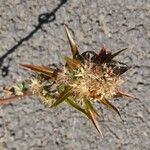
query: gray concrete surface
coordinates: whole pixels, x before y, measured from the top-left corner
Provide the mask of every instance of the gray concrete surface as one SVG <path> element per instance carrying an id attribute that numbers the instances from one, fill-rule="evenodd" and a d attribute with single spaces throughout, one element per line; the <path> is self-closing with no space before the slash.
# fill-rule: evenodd
<path id="1" fill-rule="evenodd" d="M 64 1 L 54 0 L 0 0 L 0 66 L 1 70 L 0 81 L 0 86 L 7 84 L 12 85 L 17 81 L 29 76 L 30 73 L 18 67 L 18 63 L 50 64 L 63 62 L 63 55 L 70 54 L 69 47 L 66 36 L 64 32 L 63 23 L 68 23 L 73 35 L 82 51 L 89 50 L 93 50 L 97 51 L 104 45 L 110 50 L 114 51 L 126 47 L 129 49 L 117 58 L 134 67 L 124 75 L 125 81 L 124 88 L 128 91 L 134 94 L 138 99 L 132 100 L 121 99 L 113 101 L 119 109 L 126 123 L 122 123 L 118 116 L 110 111 L 101 106 L 97 106 L 101 114 L 99 122 L 105 138 L 101 138 L 91 123 L 78 112 L 64 104 L 57 108 L 50 110 L 41 105 L 37 98 L 33 97 L 28 97 L 5 106 L 0 106 L 0 150 L 78 150 L 150 150 L 150 71 L 150 0 L 68 0 Z M 47 13 L 43 15 L 40 14 Z"/>

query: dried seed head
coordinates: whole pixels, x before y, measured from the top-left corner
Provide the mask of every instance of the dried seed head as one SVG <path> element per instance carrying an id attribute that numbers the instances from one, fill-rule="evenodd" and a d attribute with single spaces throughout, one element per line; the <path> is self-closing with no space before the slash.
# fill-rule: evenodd
<path id="1" fill-rule="evenodd" d="M 38 96 L 43 104 L 49 107 L 54 107 L 58 105 L 62 102 L 65 101 L 73 107 L 86 115 L 92 122 L 100 134 L 101 132 L 97 120 L 98 114 L 93 106 L 93 102 L 98 102 L 104 105 L 113 110 L 120 116 L 118 109 L 112 104 L 108 100 L 116 97 L 131 96 L 127 94 L 120 91 L 120 87 L 123 82 L 121 75 L 130 68 L 125 64 L 114 60 L 114 57 L 121 53 L 124 49 L 112 54 L 113 53 L 107 53 L 106 49 L 103 47 L 98 54 L 93 51 L 87 51 L 83 53 L 79 54 L 78 48 L 70 34 L 66 24 L 65 26 L 66 33 L 70 44 L 72 54 L 72 58 L 66 56 L 65 58 L 66 62 L 65 66 L 59 69 L 53 69 L 48 67 L 35 65 L 25 64 L 21 64 L 21 66 L 31 69 L 37 73 L 37 75 L 33 76 L 28 83 L 28 90 L 27 90 L 30 94 Z M 21 90 L 24 91 L 24 88 Z"/>
<path id="2" fill-rule="evenodd" d="M 31 81 L 29 85 L 29 90 L 33 95 L 37 95 L 41 93 L 43 89 L 44 83 L 41 82 L 40 79 L 36 78 L 37 77 L 32 77 Z"/>

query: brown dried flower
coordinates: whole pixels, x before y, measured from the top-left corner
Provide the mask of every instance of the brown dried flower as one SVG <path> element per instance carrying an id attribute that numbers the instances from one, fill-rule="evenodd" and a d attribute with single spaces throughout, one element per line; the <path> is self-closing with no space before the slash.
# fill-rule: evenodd
<path id="1" fill-rule="evenodd" d="M 0 103 L 10 102 L 10 99 L 19 98 L 28 94 L 38 96 L 41 102 L 45 105 L 51 108 L 56 106 L 65 101 L 73 107 L 81 112 L 89 118 L 93 123 L 100 134 L 101 132 L 97 120 L 98 116 L 98 112 L 93 105 L 94 102 L 98 102 L 104 105 L 113 110 L 120 116 L 120 114 L 118 110 L 109 100 L 113 98 L 125 96 L 132 97 L 130 94 L 124 93 L 119 89 L 122 84 L 123 80 L 121 75 L 127 71 L 130 67 L 123 63 L 115 60 L 114 59 L 116 56 L 126 49 L 123 49 L 115 53 L 107 53 L 105 48 L 103 47 L 98 54 L 93 51 L 87 51 L 80 54 L 77 46 L 69 33 L 67 25 L 65 25 L 65 29 L 70 45 L 72 53 L 72 58 L 66 56 L 65 58 L 66 62 L 65 66 L 55 69 L 48 67 L 29 64 L 21 64 L 21 66 L 28 68 L 36 72 L 36 75 L 34 75 L 29 79 L 12 88 L 7 93 L 8 98 L 1 99 Z"/>

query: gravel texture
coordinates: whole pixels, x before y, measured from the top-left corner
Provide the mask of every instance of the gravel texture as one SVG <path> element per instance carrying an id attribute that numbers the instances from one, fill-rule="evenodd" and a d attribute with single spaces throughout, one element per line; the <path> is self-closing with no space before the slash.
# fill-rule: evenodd
<path id="1" fill-rule="evenodd" d="M 134 67 L 127 72 L 124 77 L 126 81 L 124 87 L 127 91 L 132 93 L 138 98 L 134 100 L 127 100 L 123 99 L 112 101 L 119 109 L 125 122 L 122 122 L 116 114 L 111 111 L 97 105 L 102 115 L 99 120 L 104 136 L 103 138 L 99 135 L 91 123 L 80 113 L 64 104 L 59 107 L 50 110 L 46 108 L 34 97 L 28 97 L 4 106 L 0 106 L 0 150 L 149 150 L 150 148 L 150 57 L 150 0 L 59 0 L 0 0 L 0 66 L 1 70 L 0 79 L 0 85 L 12 85 L 17 81 L 29 76 L 30 73 L 18 67 L 18 63 L 50 64 L 63 62 L 63 55 L 70 54 L 68 42 L 64 31 L 63 24 L 67 23 L 82 52 L 88 50 L 93 50 L 98 51 L 104 44 L 110 50 L 114 51 L 125 47 L 129 48 L 117 58 L 121 60 Z"/>

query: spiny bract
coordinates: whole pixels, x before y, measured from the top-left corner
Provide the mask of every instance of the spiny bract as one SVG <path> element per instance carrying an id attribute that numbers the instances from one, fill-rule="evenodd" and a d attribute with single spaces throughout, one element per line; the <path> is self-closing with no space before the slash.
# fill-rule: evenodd
<path id="1" fill-rule="evenodd" d="M 73 107 L 81 112 L 89 118 L 97 129 L 100 134 L 101 132 L 97 122 L 98 114 L 97 110 L 94 108 L 93 103 L 98 102 L 102 104 L 115 111 L 120 116 L 118 109 L 108 100 L 110 99 L 118 97 L 126 96 L 130 97 L 130 95 L 125 93 L 120 90 L 120 87 L 123 82 L 121 75 L 129 69 L 127 65 L 121 62 L 113 60 L 115 59 L 113 58 L 126 49 L 123 49 L 115 53 L 106 52 L 106 49 L 103 47 L 98 54 L 93 51 L 87 51 L 80 54 L 77 46 L 69 33 L 67 25 L 65 25 L 65 29 L 70 45 L 72 53 L 72 58 L 65 56 L 66 63 L 64 67 L 58 68 L 52 68 L 48 67 L 29 64 L 21 64 L 21 66 L 28 68 L 36 72 L 31 78 L 19 84 L 8 90 L 10 95 L 15 97 L 3 98 L 1 102 L 26 95 L 34 95 L 38 96 L 41 102 L 45 105 L 51 108 L 56 106 L 64 101 L 71 105 Z"/>

